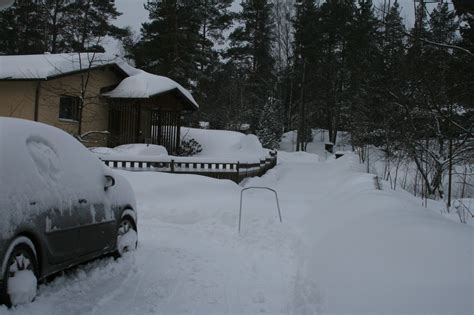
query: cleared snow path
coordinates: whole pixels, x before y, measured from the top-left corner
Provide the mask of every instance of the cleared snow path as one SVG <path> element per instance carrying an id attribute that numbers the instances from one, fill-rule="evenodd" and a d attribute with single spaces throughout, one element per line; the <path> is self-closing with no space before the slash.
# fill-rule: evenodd
<path id="1" fill-rule="evenodd" d="M 191 175 L 175 175 L 160 173 L 121 173 L 129 179 L 136 192 L 139 210 L 139 247 L 136 252 L 117 260 L 106 258 L 78 268 L 46 285 L 40 286 L 40 294 L 34 303 L 10 311 L 0 307 L 0 314 L 231 314 L 313 314 L 320 313 L 383 314 L 472 314 L 474 290 L 474 228 L 452 222 L 418 205 L 419 201 L 407 193 L 375 189 L 372 175 L 359 173 L 358 164 L 350 155 L 338 160 L 318 162 L 317 156 L 304 153 L 282 153 L 278 156 L 281 164 L 261 178 L 249 179 L 244 186 L 270 186 L 278 191 L 284 224 L 279 223 L 272 193 L 263 191 L 248 192 L 245 200 L 241 236 L 237 232 L 240 187 L 232 182 Z"/>

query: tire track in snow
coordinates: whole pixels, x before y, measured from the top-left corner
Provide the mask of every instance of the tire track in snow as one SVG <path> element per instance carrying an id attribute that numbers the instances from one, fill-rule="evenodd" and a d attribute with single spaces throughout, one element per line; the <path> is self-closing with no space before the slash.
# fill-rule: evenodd
<path id="1" fill-rule="evenodd" d="M 127 275 L 123 281 L 122 280 L 119 286 L 118 286 L 110 293 L 101 298 L 93 307 L 90 313 L 91 315 L 100 314 L 104 314 L 102 313 L 97 313 L 97 309 L 101 307 L 107 303 L 112 301 L 117 297 L 118 293 L 122 291 L 125 284 L 130 282 L 134 273 L 134 270 L 130 269 L 127 274 Z"/>

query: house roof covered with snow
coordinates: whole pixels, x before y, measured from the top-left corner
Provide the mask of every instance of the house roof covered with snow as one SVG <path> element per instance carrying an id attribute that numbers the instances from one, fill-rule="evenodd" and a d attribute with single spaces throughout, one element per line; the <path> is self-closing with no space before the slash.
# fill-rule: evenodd
<path id="1" fill-rule="evenodd" d="M 70 74 L 86 71 L 90 69 L 111 66 L 115 67 L 124 77 L 117 87 L 110 91 L 101 95 L 111 98 L 136 98 L 141 99 L 152 98 L 165 93 L 172 92 L 177 92 L 188 103 L 195 109 L 199 108 L 197 103 L 189 91 L 176 82 L 166 77 L 152 74 L 146 72 L 132 67 L 121 58 L 105 53 L 64 53 L 59 54 L 18 55 L 10 56 L 0 56 L 0 81 L 5 80 L 47 80 Z"/>
<path id="2" fill-rule="evenodd" d="M 72 73 L 86 71 L 89 69 L 102 67 L 110 65 L 116 66 L 126 75 L 130 75 L 133 68 L 129 66 L 121 59 L 115 56 L 103 53 L 65 53 L 61 54 L 48 54 L 26 55 L 20 55 L 0 56 L 0 80 L 46 80 Z"/>
<path id="3" fill-rule="evenodd" d="M 134 74 L 124 79 L 116 88 L 109 92 L 102 94 L 104 96 L 114 98 L 151 98 L 172 91 L 176 91 L 195 107 L 199 107 L 190 92 L 176 82 L 166 77 L 152 74 L 146 72 L 138 69 Z"/>

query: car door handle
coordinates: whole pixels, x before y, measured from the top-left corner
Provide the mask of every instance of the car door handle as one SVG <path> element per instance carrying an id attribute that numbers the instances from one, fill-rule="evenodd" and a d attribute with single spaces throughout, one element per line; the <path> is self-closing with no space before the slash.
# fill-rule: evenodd
<path id="1" fill-rule="evenodd" d="M 79 204 L 83 204 L 87 203 L 87 200 L 85 199 L 80 199 L 78 200 Z"/>

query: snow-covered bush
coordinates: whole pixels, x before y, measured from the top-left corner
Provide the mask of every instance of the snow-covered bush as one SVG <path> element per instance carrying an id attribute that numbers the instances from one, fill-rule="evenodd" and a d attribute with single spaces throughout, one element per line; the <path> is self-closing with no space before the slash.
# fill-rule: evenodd
<path id="1" fill-rule="evenodd" d="M 182 140 L 180 146 L 177 151 L 177 155 L 180 156 L 192 156 L 201 152 L 202 151 L 202 147 L 200 143 L 195 140 L 194 138 L 189 138 L 191 139 Z"/>

